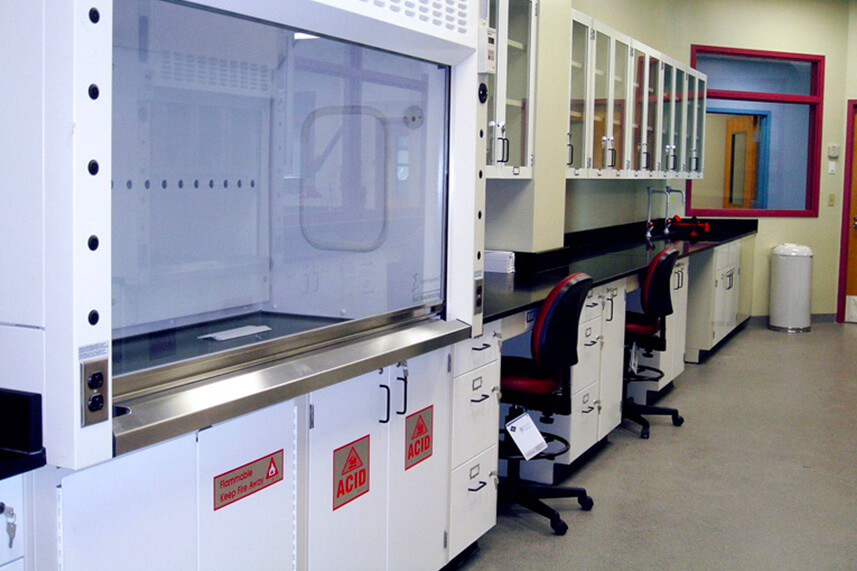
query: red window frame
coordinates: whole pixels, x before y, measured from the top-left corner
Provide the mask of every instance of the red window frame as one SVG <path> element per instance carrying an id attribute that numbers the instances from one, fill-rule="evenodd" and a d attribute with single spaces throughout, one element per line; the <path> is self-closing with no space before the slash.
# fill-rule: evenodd
<path id="1" fill-rule="evenodd" d="M 724 209 L 712 209 L 692 208 L 692 181 L 687 180 L 687 215 L 743 217 L 818 217 L 822 135 L 824 72 L 825 56 L 820 55 L 745 49 L 693 44 L 691 48 L 691 66 L 695 68 L 698 54 L 714 54 L 734 56 L 807 62 L 811 63 L 811 74 L 810 95 L 799 95 L 711 89 L 707 89 L 707 102 L 714 100 L 762 101 L 767 102 L 809 105 L 809 118 L 806 193 L 805 209 L 799 210 L 745 209 L 744 208 Z"/>

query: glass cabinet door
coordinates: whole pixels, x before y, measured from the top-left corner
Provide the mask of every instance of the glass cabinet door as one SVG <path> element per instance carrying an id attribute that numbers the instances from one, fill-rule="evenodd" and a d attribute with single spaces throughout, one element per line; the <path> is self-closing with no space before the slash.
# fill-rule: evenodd
<path id="1" fill-rule="evenodd" d="M 669 169 L 673 172 L 687 172 L 687 147 L 685 143 L 687 75 L 683 69 L 676 67 L 675 76 L 674 101 L 674 121 L 673 136 L 675 161 L 676 165 Z"/>
<path id="2" fill-rule="evenodd" d="M 570 98 L 569 133 L 567 163 L 567 176 L 574 177 L 585 175 L 586 161 L 588 153 L 586 144 L 587 138 L 586 131 L 589 115 L 587 91 L 590 73 L 589 56 L 589 42 L 590 26 L 574 19 L 572 23 L 571 55 Z"/>
<path id="3" fill-rule="evenodd" d="M 534 89 L 535 13 L 534 4 L 531 0 L 498 0 L 491 5 L 489 25 L 497 30 L 497 76 L 490 79 L 489 92 L 490 102 L 489 123 L 488 165 L 496 167 L 488 169 L 488 175 L 495 178 L 529 176 L 533 160 L 532 151 L 532 93 Z"/>
<path id="4" fill-rule="evenodd" d="M 685 171 L 689 176 L 693 174 L 695 151 L 694 143 L 695 139 L 696 117 L 696 99 L 697 79 L 693 72 L 689 71 L 687 75 L 686 104 L 686 124 L 684 141 L 685 157 Z"/>
<path id="5" fill-rule="evenodd" d="M 608 155 L 607 151 L 609 134 L 608 121 L 608 105 L 610 53 L 610 37 L 600 31 L 596 31 L 593 45 L 594 55 L 593 106 L 593 127 L 591 145 L 593 156 L 592 168 L 597 169 L 606 169 L 608 164 Z"/>
<path id="6" fill-rule="evenodd" d="M 650 55 L 648 58 L 646 87 L 647 103 L 645 135 L 646 149 L 642 152 L 644 161 L 643 169 L 652 177 L 655 170 L 660 170 L 658 146 L 659 125 L 658 120 L 662 115 L 662 106 L 658 104 L 658 99 L 661 65 L 659 58 Z"/>
<path id="7" fill-rule="evenodd" d="M 668 172 L 676 170 L 677 157 L 676 154 L 673 119 L 674 113 L 674 92 L 675 80 L 674 76 L 675 68 L 670 63 L 663 62 L 663 74 L 662 89 L 660 97 L 662 110 L 661 137 L 661 143 L 660 147 L 661 153 L 660 167 L 659 169 L 664 175 Z"/>
<path id="8" fill-rule="evenodd" d="M 608 166 L 618 173 L 630 168 L 630 160 L 626 160 L 626 138 L 627 132 L 628 100 L 629 42 L 616 38 L 614 42 L 612 74 L 612 108 L 611 121 L 612 131 L 610 137 L 610 149 L 612 157 L 609 157 Z"/>
<path id="9" fill-rule="evenodd" d="M 499 149 L 496 143 L 499 135 L 498 131 L 497 94 L 498 84 L 496 70 L 495 72 L 486 74 L 486 81 L 488 97 L 487 102 L 487 121 L 489 135 L 486 141 L 486 150 L 487 154 L 486 161 L 486 165 L 494 165 L 498 156 Z M 498 0 L 493 0 L 489 3 L 488 20 L 488 27 L 496 32 L 497 28 Z M 495 65 L 497 55 L 495 52 Z"/>
<path id="10" fill-rule="evenodd" d="M 690 168 L 693 175 L 698 178 L 701 178 L 704 172 L 704 153 L 705 131 L 706 105 L 706 78 L 702 77 L 697 77 L 696 98 L 696 124 L 694 134 L 692 161 Z"/>

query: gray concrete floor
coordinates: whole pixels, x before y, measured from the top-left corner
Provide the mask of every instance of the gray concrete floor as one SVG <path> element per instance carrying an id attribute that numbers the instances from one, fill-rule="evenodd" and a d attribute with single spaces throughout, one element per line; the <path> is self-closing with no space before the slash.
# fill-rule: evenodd
<path id="1" fill-rule="evenodd" d="M 668 417 L 653 420 L 650 440 L 640 440 L 635 433 L 620 427 L 609 436 L 609 444 L 568 479 L 567 484 L 584 486 L 596 502 L 592 512 L 579 511 L 575 500 L 551 500 L 571 527 L 565 537 L 552 536 L 547 520 L 518 507 L 502 507 L 497 526 L 479 541 L 480 551 L 462 567 L 468 571 L 530 569 L 857 569 L 857 325 L 815 324 L 811 333 L 790 335 L 752 325 L 739 332 L 702 365 L 689 365 L 661 404 L 678 407 L 687 422 L 681 427 L 673 427 Z"/>

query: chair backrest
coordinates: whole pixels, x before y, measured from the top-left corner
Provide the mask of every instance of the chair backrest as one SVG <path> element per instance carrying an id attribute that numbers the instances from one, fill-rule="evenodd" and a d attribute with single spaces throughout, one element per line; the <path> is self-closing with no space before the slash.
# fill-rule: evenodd
<path id="1" fill-rule="evenodd" d="M 679 253 L 674 247 L 667 247 L 656 255 L 649 264 L 641 286 L 641 303 L 644 314 L 656 318 L 664 317 L 673 313 L 673 308 L 671 302 L 671 287 L 670 282 L 673 269 L 678 257 Z"/>
<path id="2" fill-rule="evenodd" d="M 533 359 L 544 369 L 561 372 L 577 363 L 577 335 L 580 316 L 585 299 L 593 284 L 592 278 L 584 273 L 575 273 L 561 280 L 551 291 L 543 303 L 534 324 L 531 348 Z"/>

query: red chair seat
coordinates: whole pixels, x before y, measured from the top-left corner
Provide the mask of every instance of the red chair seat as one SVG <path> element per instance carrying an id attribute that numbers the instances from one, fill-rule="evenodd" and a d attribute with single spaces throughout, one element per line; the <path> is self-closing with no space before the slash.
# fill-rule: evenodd
<path id="1" fill-rule="evenodd" d="M 534 360 L 520 357 L 503 357 L 501 364 L 501 390 L 506 391 L 512 391 L 531 394 L 549 394 L 561 390 L 561 381 L 555 377 L 549 372 L 537 365 Z"/>
<path id="2" fill-rule="evenodd" d="M 655 336 L 660 329 L 660 319 L 656 317 L 650 317 L 643 314 L 628 312 L 626 316 L 625 333 L 637 336 Z"/>

